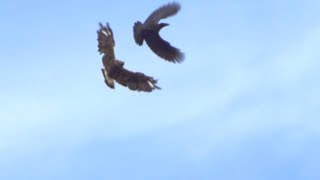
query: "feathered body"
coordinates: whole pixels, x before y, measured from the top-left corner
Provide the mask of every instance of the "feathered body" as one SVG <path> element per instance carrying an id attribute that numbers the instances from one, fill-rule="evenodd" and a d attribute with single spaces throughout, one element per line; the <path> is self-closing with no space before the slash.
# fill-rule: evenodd
<path id="1" fill-rule="evenodd" d="M 160 37 L 159 32 L 162 28 L 170 24 L 164 23 L 159 23 L 160 20 L 175 15 L 181 8 L 180 4 L 173 2 L 160 7 L 153 12 L 149 16 L 144 23 L 137 21 L 134 25 L 133 29 L 134 37 L 136 43 L 141 46 L 144 40 L 151 50 L 160 57 L 170 62 L 177 63 L 181 63 L 184 59 L 184 54 L 177 48 L 172 46 L 171 44 Z"/>
<path id="2" fill-rule="evenodd" d="M 113 89 L 115 88 L 114 81 L 115 81 L 124 86 L 129 88 L 130 90 L 139 91 L 151 92 L 155 89 L 161 89 L 157 85 L 157 80 L 140 72 L 133 72 L 128 70 L 124 68 L 124 62 L 116 59 L 115 57 L 114 50 L 115 43 L 112 30 L 108 24 L 104 27 L 100 22 L 100 28 L 97 32 L 98 34 L 98 50 L 100 54 L 104 54 L 102 60 L 104 68 L 101 69 L 107 86 Z"/>

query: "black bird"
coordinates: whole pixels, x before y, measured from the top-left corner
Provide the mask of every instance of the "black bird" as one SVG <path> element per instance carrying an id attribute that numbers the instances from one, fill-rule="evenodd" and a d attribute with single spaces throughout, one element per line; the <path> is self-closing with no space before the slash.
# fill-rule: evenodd
<path id="1" fill-rule="evenodd" d="M 162 58 L 170 62 L 177 63 L 175 62 L 181 63 L 184 59 L 184 55 L 178 48 L 171 46 L 171 44 L 160 37 L 159 32 L 162 28 L 170 24 L 164 23 L 159 23 L 160 20 L 175 15 L 181 8 L 180 4 L 174 2 L 171 3 L 167 4 L 160 7 L 151 13 L 144 23 L 137 21 L 134 25 L 133 29 L 134 33 L 134 38 L 136 43 L 141 46 L 143 44 L 143 40 L 145 40 L 147 44 L 153 52 Z"/>
<path id="2" fill-rule="evenodd" d="M 130 90 L 139 91 L 151 92 L 155 89 L 161 89 L 156 85 L 157 81 L 152 77 L 144 75 L 143 73 L 130 71 L 124 68 L 124 62 L 119 60 L 115 59 L 114 49 L 115 43 L 113 35 L 113 32 L 108 23 L 104 26 L 99 22 L 100 28 L 97 32 L 98 34 L 98 50 L 100 54 L 104 54 L 102 60 L 104 67 L 101 71 L 102 71 L 105 81 L 106 85 L 114 90 L 114 81 L 115 81 L 124 86 L 129 88 Z"/>

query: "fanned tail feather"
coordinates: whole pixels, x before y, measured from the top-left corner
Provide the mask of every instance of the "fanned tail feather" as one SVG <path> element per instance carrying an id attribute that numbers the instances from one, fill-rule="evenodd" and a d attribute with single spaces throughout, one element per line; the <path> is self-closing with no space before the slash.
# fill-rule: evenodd
<path id="1" fill-rule="evenodd" d="M 134 33 L 134 38 L 136 43 L 141 46 L 143 43 L 142 30 L 143 32 L 143 24 L 139 21 L 137 21 L 134 25 L 133 29 Z"/>

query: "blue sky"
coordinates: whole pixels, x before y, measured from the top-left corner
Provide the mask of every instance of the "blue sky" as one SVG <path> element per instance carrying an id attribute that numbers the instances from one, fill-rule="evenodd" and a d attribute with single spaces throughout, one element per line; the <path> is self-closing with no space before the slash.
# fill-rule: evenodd
<path id="1" fill-rule="evenodd" d="M 155 8 L 170 1 L 157 0 L 117 1 L 98 0 L 86 1 L 38 1 L 0 0 L 0 47 L 1 51 L 0 58 L 0 179 L 13 180 L 30 179 L 34 180 L 107 179 L 243 179 L 247 180 L 292 179 L 320 179 L 319 167 L 320 157 L 320 125 L 319 121 L 320 93 L 320 52 L 320 0 L 232 0 L 220 1 L 214 0 L 180 1 L 182 8 L 178 15 L 163 21 L 172 24 L 161 31 L 161 36 L 186 53 L 186 60 L 181 64 L 171 64 L 161 60 L 145 46 L 139 47 L 134 43 L 132 31 L 133 23 L 138 20 L 144 20 Z M 127 69 L 141 71 L 158 79 L 162 90 L 150 94 L 133 92 L 117 84 L 114 91 L 105 86 L 101 72 L 101 57 L 97 51 L 96 32 L 99 22 L 109 22 L 114 32 L 116 44 L 116 57 L 124 61 Z"/>

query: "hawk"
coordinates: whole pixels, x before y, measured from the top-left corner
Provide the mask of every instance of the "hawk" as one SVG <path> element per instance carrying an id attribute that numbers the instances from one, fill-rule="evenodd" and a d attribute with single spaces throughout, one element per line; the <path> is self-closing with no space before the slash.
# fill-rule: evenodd
<path id="1" fill-rule="evenodd" d="M 115 85 L 115 81 L 120 84 L 124 86 L 129 88 L 129 90 L 150 92 L 156 89 L 161 89 L 157 85 L 157 80 L 140 72 L 133 72 L 128 70 L 124 68 L 124 62 L 116 59 L 114 52 L 115 40 L 114 42 L 113 32 L 108 23 L 105 26 L 100 23 L 99 22 L 100 28 L 97 32 L 98 36 L 98 50 L 100 54 L 104 54 L 102 60 L 104 68 L 101 69 L 106 85 L 114 90 Z"/>
<path id="2" fill-rule="evenodd" d="M 174 2 L 171 3 L 167 4 L 160 7 L 151 13 L 144 23 L 142 23 L 139 21 L 136 22 L 133 27 L 134 38 L 136 43 L 140 46 L 142 45 L 144 40 L 145 40 L 150 49 L 156 54 L 160 57 L 170 62 L 177 63 L 181 63 L 184 59 L 184 55 L 178 48 L 171 46 L 171 44 L 160 37 L 159 32 L 162 28 L 170 24 L 164 23 L 159 23 L 160 20 L 175 15 L 181 8 L 180 4 Z"/>

